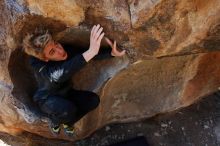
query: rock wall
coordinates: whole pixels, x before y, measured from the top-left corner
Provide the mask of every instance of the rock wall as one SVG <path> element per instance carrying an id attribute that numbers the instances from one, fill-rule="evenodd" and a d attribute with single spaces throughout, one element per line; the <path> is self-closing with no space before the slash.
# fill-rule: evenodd
<path id="1" fill-rule="evenodd" d="M 34 31 L 36 27 L 41 26 L 50 30 L 56 40 L 73 45 L 74 49 L 89 46 L 89 35 L 91 28 L 94 24 L 101 24 L 104 28 L 106 36 L 117 41 L 120 48 L 128 51 L 125 57 L 106 60 L 98 61 L 91 61 L 88 65 L 72 77 L 74 88 L 93 91 L 99 94 L 101 98 L 101 102 L 98 108 L 91 112 L 76 124 L 77 134 L 75 138 L 70 139 L 61 134 L 59 139 L 74 140 L 80 139 L 89 135 L 97 129 L 109 123 L 116 122 L 126 122 L 139 120 L 190 105 L 206 95 L 216 91 L 220 84 L 220 51 L 219 53 L 220 39 L 220 0 L 214 0 L 205 1 L 201 0 L 187 0 L 183 1 L 173 0 L 74 0 L 65 0 L 43 1 L 38 0 L 1 0 L 0 3 L 0 21 L 0 91 L 0 131 L 15 135 L 20 134 L 25 131 L 45 137 L 50 138 L 54 138 L 50 133 L 47 127 L 47 120 L 41 114 L 31 98 L 36 88 L 36 83 L 31 69 L 27 61 L 28 56 L 23 53 L 21 43 L 24 36 L 27 32 Z"/>

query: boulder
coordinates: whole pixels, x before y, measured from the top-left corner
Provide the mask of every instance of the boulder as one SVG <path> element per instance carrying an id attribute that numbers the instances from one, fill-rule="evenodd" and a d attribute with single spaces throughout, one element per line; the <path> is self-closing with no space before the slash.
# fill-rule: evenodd
<path id="1" fill-rule="evenodd" d="M 98 108 L 88 114 L 75 124 L 77 136 L 73 138 L 69 138 L 62 134 L 55 139 L 71 140 L 72 141 L 84 138 L 88 136 L 96 130 L 110 123 L 136 121 L 159 114 L 175 110 L 192 104 L 201 98 L 216 91 L 220 85 L 220 51 L 220 0 L 214 0 L 205 1 L 199 0 L 190 1 L 166 0 L 111 0 L 107 1 L 101 0 L 57 0 L 51 1 L 29 0 L 2 0 L 0 3 L 0 21 L 0 92 L 0 131 L 14 135 L 18 135 L 26 131 L 30 133 L 39 135 L 46 138 L 54 138 L 48 128 L 48 119 L 42 115 L 37 105 L 32 101 L 32 97 L 37 87 L 33 72 L 28 62 L 28 56 L 22 50 L 22 40 L 26 33 L 32 32 L 38 27 L 43 27 L 49 30 L 52 34 L 54 38 L 64 44 L 68 44 L 72 45 L 74 49 L 88 48 L 90 30 L 94 24 L 100 24 L 104 27 L 105 35 L 117 41 L 119 48 L 126 50 L 126 55 L 122 57 L 117 57 L 99 61 L 93 60 L 77 73 L 73 75 L 73 88 L 93 91 L 100 95 L 101 102 Z"/>

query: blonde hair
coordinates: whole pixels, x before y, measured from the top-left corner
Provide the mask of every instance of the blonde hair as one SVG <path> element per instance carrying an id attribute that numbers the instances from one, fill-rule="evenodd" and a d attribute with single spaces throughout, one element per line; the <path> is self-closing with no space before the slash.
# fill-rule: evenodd
<path id="1" fill-rule="evenodd" d="M 51 34 L 48 33 L 48 30 L 45 31 L 43 30 L 36 29 L 34 33 L 30 34 L 28 34 L 24 37 L 23 42 L 23 48 L 24 52 L 28 54 L 29 55 L 33 56 L 42 60 L 44 59 L 44 57 L 43 52 L 44 48 L 49 41 L 53 39 L 52 38 Z"/>

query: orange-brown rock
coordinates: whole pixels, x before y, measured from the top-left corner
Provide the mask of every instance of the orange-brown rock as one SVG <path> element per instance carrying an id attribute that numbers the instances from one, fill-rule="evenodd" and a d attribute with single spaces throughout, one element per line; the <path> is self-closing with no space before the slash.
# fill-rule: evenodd
<path id="1" fill-rule="evenodd" d="M 59 139 L 74 140 L 80 139 L 87 136 L 104 125 L 114 122 L 122 122 L 135 121 L 190 105 L 206 95 L 216 91 L 220 84 L 220 46 L 220 0 L 214 0 L 205 1 L 201 0 L 187 0 L 183 1 L 173 0 L 111 0 L 107 1 L 101 0 L 57 0 L 51 1 L 29 0 L 2 0 L 0 3 L 0 33 L 0 102 L 0 131 L 12 134 L 18 134 L 26 131 L 49 138 L 53 138 L 47 127 L 47 119 L 41 116 L 37 106 L 32 100 L 32 96 L 36 88 L 36 83 L 31 69 L 27 61 L 28 57 L 21 50 L 21 43 L 24 36 L 27 32 L 34 31 L 36 27 L 42 26 L 50 30 L 54 37 L 61 42 L 71 44 L 76 49 L 79 47 L 88 47 L 90 30 L 93 25 L 98 23 L 102 25 L 107 36 L 118 41 L 120 48 L 127 50 L 126 56 L 119 58 L 113 58 L 109 60 L 95 61 L 91 61 L 88 65 L 73 76 L 74 88 L 94 91 L 100 95 L 101 101 L 99 107 L 80 120 L 76 125 L 77 131 L 77 137 L 70 139 L 61 134 Z"/>

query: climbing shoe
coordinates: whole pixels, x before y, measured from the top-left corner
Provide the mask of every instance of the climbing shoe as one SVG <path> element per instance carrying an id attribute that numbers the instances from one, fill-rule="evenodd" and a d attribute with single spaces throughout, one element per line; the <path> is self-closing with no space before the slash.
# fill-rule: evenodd
<path id="1" fill-rule="evenodd" d="M 65 135 L 67 135 L 69 137 L 73 137 L 75 135 L 75 131 L 73 126 L 70 126 L 66 124 L 63 124 L 64 131 Z"/>
<path id="2" fill-rule="evenodd" d="M 50 124 L 50 129 L 51 133 L 55 136 L 58 136 L 60 132 L 61 129 L 60 126 L 51 126 Z"/>

